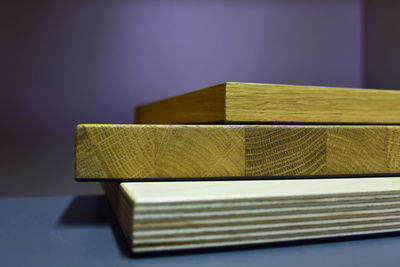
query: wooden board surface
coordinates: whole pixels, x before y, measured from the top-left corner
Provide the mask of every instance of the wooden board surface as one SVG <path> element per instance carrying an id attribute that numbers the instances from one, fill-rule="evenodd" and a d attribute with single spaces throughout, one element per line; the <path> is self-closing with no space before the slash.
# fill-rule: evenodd
<path id="1" fill-rule="evenodd" d="M 317 179 L 289 180 L 193 182 L 152 182 L 144 183 L 134 182 L 118 184 L 110 182 L 102 184 L 124 232 L 134 252 L 150 252 L 168 250 L 254 244 L 367 234 L 400 231 L 400 177 L 389 178 Z"/>
<path id="2" fill-rule="evenodd" d="M 400 124 L 400 91 L 392 90 L 381 90 L 323 87 L 267 84 L 235 83 L 229 82 L 210 87 L 179 96 L 138 107 L 136 111 L 136 123 L 157 124 L 186 123 L 229 122 L 256 122 L 293 123 L 360 123 L 383 124 Z"/>
<path id="3" fill-rule="evenodd" d="M 75 162 L 75 176 L 79 179 L 94 179 L 197 178 L 281 176 L 320 175 L 352 175 L 400 173 L 400 126 L 304 126 L 294 125 L 288 126 L 254 125 L 78 125 L 76 133 Z"/>

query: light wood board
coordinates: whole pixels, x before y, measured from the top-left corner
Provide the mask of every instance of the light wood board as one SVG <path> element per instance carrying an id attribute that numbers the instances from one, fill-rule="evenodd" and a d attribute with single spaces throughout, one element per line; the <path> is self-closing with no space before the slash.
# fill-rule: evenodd
<path id="1" fill-rule="evenodd" d="M 178 182 L 150 182 L 146 183 L 132 182 L 119 184 L 111 182 L 102 184 L 133 252 L 153 252 L 158 251 L 266 243 L 380 233 L 400 231 L 400 178 L 396 177 L 383 178 L 321 179 L 250 181 Z"/>
<path id="2" fill-rule="evenodd" d="M 199 178 L 281 176 L 324 175 L 343 175 L 392 174 L 400 173 L 400 126 L 306 126 L 294 125 L 288 126 L 254 125 L 78 125 L 76 135 L 75 160 L 75 176 L 79 179 L 98 179 Z"/>
<path id="3" fill-rule="evenodd" d="M 384 124 L 400 124 L 400 91 L 325 87 L 268 84 L 240 83 L 228 82 L 192 92 L 157 102 L 138 107 L 136 111 L 136 123 L 157 124 L 186 123 L 232 122 L 317 123 L 361 123 Z"/>

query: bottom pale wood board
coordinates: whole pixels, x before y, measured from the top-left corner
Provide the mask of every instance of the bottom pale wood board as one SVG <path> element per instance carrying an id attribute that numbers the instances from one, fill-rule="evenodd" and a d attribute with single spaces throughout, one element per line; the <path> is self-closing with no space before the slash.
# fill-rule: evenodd
<path id="1" fill-rule="evenodd" d="M 124 233 L 129 241 L 133 252 L 151 252 L 175 250 L 278 242 L 393 232 L 400 231 L 400 177 L 383 177 L 381 178 L 361 178 L 249 181 L 178 182 L 129 182 L 120 184 L 112 182 L 102 184 Z"/>

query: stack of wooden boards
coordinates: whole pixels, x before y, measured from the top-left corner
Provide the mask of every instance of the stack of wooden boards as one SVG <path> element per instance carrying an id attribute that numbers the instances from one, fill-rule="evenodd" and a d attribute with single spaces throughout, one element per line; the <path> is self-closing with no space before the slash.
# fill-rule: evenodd
<path id="1" fill-rule="evenodd" d="M 137 108 L 136 125 L 79 125 L 76 132 L 75 175 L 78 180 L 100 180 L 133 251 L 143 252 L 265 243 L 379 233 L 400 231 L 400 177 L 400 147 L 400 92 L 387 90 L 355 89 L 238 83 L 225 83 Z"/>

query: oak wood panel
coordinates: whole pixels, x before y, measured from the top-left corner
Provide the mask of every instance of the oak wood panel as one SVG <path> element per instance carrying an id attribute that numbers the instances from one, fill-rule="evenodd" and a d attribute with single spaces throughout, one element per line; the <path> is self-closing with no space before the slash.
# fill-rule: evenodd
<path id="1" fill-rule="evenodd" d="M 400 126 L 341 126 L 315 125 L 309 126 L 291 125 L 287 126 L 281 125 L 81 125 L 77 127 L 75 159 L 75 177 L 82 179 L 97 179 L 194 178 L 243 177 L 321 175 L 354 175 L 399 173 L 400 137 Z"/>
<path id="2" fill-rule="evenodd" d="M 248 127 L 245 132 L 246 150 L 246 175 L 253 176 L 272 175 L 270 176 L 295 175 L 303 175 L 322 174 L 326 173 L 326 155 L 327 133 L 326 127 L 270 127 L 267 131 L 265 126 L 259 127 Z"/>
<path id="3" fill-rule="evenodd" d="M 387 158 L 389 147 L 390 132 L 394 132 L 396 131 L 389 128 L 384 129 L 355 127 L 352 131 L 347 131 L 342 128 L 335 128 L 330 131 L 327 142 L 327 172 L 334 172 L 338 169 L 349 171 L 353 169 L 363 169 L 367 174 L 372 172 L 377 169 L 386 169 L 390 170 L 390 159 Z"/>
<path id="4" fill-rule="evenodd" d="M 220 84 L 192 92 L 173 98 L 166 100 L 159 101 L 151 105 L 147 105 L 141 106 L 136 109 L 136 123 L 161 123 L 177 123 L 175 122 L 183 123 L 198 122 L 221 121 L 225 119 L 225 84 Z"/>
<path id="5" fill-rule="evenodd" d="M 172 123 L 234 122 L 315 123 L 361 123 L 384 124 L 400 124 L 400 91 L 392 90 L 359 89 L 327 87 L 284 85 L 273 84 L 239 83 L 229 82 L 212 87 L 137 107 L 136 123 L 155 123 L 159 124 Z"/>
<path id="6" fill-rule="evenodd" d="M 77 133 L 75 157 L 75 173 L 77 178 L 171 178 L 192 177 L 245 176 L 244 155 L 244 145 L 243 128 L 232 126 L 223 127 L 215 126 L 167 126 L 121 125 L 82 125 L 77 127 Z M 94 149 L 97 153 L 96 158 L 102 158 L 102 165 L 91 165 L 91 156 Z M 90 142 L 94 145 L 90 148 L 81 145 Z"/>
<path id="7" fill-rule="evenodd" d="M 389 143 L 388 144 L 387 156 L 389 167 L 390 170 L 396 172 L 400 172 L 400 130 L 397 129 L 395 130 L 390 131 Z"/>
<path id="8" fill-rule="evenodd" d="M 251 181 L 187 182 L 158 182 L 140 183 L 136 182 L 124 183 L 103 183 L 104 188 L 129 242 L 133 252 L 150 252 L 168 250 L 277 242 L 332 237 L 400 231 L 400 177 L 385 177 L 379 178 L 277 180 Z"/>
<path id="9" fill-rule="evenodd" d="M 245 176 L 245 167 L 242 159 L 244 154 L 245 147 L 243 137 L 244 128 L 234 127 L 189 127 L 182 126 L 178 127 L 158 127 L 154 136 L 155 150 L 155 156 L 154 160 L 156 175 L 157 178 L 179 177 L 200 177 L 231 176 L 237 174 L 241 176 Z"/>

